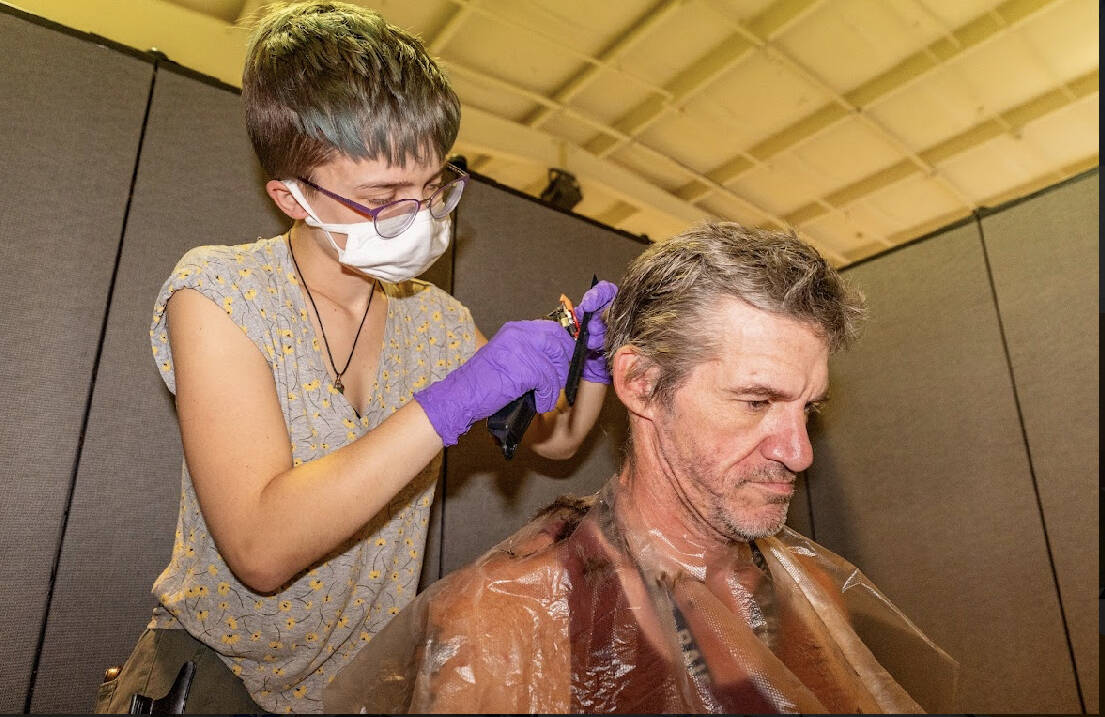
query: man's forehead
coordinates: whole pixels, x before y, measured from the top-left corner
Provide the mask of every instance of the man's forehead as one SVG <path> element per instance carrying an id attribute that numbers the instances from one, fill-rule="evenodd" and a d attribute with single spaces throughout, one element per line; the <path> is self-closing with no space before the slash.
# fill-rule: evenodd
<path id="1" fill-rule="evenodd" d="M 737 344 L 761 343 L 765 344 L 803 342 L 823 343 L 827 349 L 828 343 L 816 325 L 791 317 L 757 308 L 742 300 L 734 297 L 725 297 L 718 301 L 715 309 L 707 313 L 706 320 L 715 332 L 717 337 L 726 343 Z"/>
<path id="2" fill-rule="evenodd" d="M 718 305 L 706 330 L 713 332 L 714 353 L 707 362 L 728 382 L 782 386 L 782 382 L 794 383 L 797 379 L 818 393 L 827 388 L 828 342 L 813 325 L 757 308 L 737 299 L 727 299 Z"/>

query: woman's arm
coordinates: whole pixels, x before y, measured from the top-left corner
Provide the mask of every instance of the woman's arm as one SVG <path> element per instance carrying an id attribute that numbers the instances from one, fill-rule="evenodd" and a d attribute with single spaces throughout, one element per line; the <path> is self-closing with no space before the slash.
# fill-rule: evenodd
<path id="1" fill-rule="evenodd" d="M 291 447 L 271 370 L 254 345 L 218 306 L 194 290 L 180 290 L 168 302 L 169 336 L 175 367 L 178 413 L 185 458 L 207 524 L 223 558 L 241 581 L 258 592 L 272 592 L 338 546 L 376 514 L 441 451 L 442 443 L 420 406 L 412 401 L 359 439 L 321 458 L 293 468 Z"/>

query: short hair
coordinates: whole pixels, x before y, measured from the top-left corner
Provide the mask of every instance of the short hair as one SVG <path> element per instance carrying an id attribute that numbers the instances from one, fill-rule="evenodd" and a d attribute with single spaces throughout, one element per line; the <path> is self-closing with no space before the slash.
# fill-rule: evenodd
<path id="1" fill-rule="evenodd" d="M 354 158 L 385 158 L 390 166 L 405 166 L 408 157 L 419 163 L 444 159 L 456 139 L 460 117 L 460 102 L 444 74 L 416 37 L 388 23 L 377 13 L 348 3 L 313 1 L 272 8 L 260 19 L 251 36 L 243 73 L 242 94 L 248 133 L 264 171 L 274 180 L 306 175 L 338 153 Z"/>
<path id="2" fill-rule="evenodd" d="M 755 308 L 806 323 L 825 339 L 831 352 L 842 349 L 858 336 L 860 324 L 866 312 L 862 294 L 846 282 L 811 246 L 799 240 L 794 232 L 747 228 L 735 223 L 705 223 L 649 247 L 630 264 L 622 280 L 619 291 L 605 318 L 607 328 L 605 349 L 608 367 L 620 346 L 634 345 L 645 360 L 639 371 L 658 366 L 659 372 L 649 396 L 668 404 L 696 365 L 710 358 L 717 348 L 710 326 L 709 315 L 724 297 L 736 298 Z"/>

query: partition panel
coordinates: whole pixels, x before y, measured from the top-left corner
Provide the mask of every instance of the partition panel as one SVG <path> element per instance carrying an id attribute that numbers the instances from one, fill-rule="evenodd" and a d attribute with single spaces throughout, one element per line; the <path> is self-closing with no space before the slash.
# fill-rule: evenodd
<path id="1" fill-rule="evenodd" d="M 152 72 L 147 63 L 0 12 L 0 119 L 0 237 L 0 332 L 5 337 L 0 347 L 0 481 L 4 487 L 0 513 L 0 630 L 5 642 L 0 655 L 0 712 L 23 711 L 48 597 L 52 571 L 64 519 L 111 282 Z"/>
<path id="2" fill-rule="evenodd" d="M 984 237 L 1057 577 L 1087 712 L 1098 712 L 1099 649 L 1097 599 L 1099 544 L 1098 536 L 1099 476 L 1099 349 L 1098 322 L 1099 176 L 1096 172 L 1043 193 L 982 219 Z"/>
<path id="3" fill-rule="evenodd" d="M 832 401 L 814 426 L 815 462 L 808 475 L 818 541 L 861 567 L 931 638 L 962 664 L 959 708 L 971 712 L 1076 712 L 1080 709 L 1027 458 L 977 225 L 970 223 L 848 270 L 845 275 L 867 294 L 871 315 L 866 334 L 855 349 L 831 359 Z"/>
<path id="4" fill-rule="evenodd" d="M 182 454 L 172 400 L 151 357 L 149 329 L 156 294 L 178 259 L 190 248 L 202 244 L 236 244 L 279 233 L 286 226 L 262 190 L 261 174 L 245 133 L 237 94 L 161 67 L 157 75 L 133 198 L 87 430 L 38 679 L 34 691 L 33 711 L 81 712 L 91 709 L 104 668 L 124 661 L 147 622 L 155 601 L 149 590 L 170 556 L 179 501 Z"/>

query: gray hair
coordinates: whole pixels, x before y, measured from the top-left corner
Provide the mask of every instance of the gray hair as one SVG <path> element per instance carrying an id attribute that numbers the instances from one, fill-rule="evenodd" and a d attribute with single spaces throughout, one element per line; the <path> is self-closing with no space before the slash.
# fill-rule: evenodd
<path id="1" fill-rule="evenodd" d="M 735 223 L 706 223 L 648 248 L 630 264 L 605 319 L 607 326 L 605 350 L 609 368 L 615 352 L 622 346 L 633 345 L 645 359 L 639 371 L 655 366 L 660 369 L 650 397 L 668 404 L 693 368 L 717 351 L 708 317 L 723 297 L 734 297 L 756 308 L 810 325 L 826 340 L 831 352 L 845 347 L 858 336 L 865 309 L 863 294 L 849 285 L 811 246 L 799 240 L 793 231 L 775 231 L 747 228 Z"/>
<path id="2" fill-rule="evenodd" d="M 260 163 L 271 179 L 303 177 L 337 153 L 356 158 L 386 158 L 389 165 L 404 166 L 409 157 L 419 163 L 444 159 L 456 139 L 460 118 L 460 103 L 444 74 L 416 37 L 390 24 L 375 12 L 347 3 L 314 1 L 273 8 L 259 21 L 252 34 L 243 73 L 243 98 L 247 129 Z"/>

